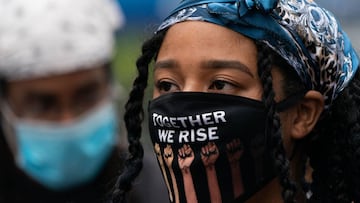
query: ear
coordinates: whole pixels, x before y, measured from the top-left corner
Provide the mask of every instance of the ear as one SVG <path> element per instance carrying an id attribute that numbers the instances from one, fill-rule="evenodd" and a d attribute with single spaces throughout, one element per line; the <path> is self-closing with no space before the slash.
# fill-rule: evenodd
<path id="1" fill-rule="evenodd" d="M 292 128 L 290 129 L 292 138 L 296 139 L 300 139 L 303 138 L 311 132 L 316 124 L 324 108 L 324 100 L 323 95 L 321 95 L 318 91 L 310 90 L 305 95 L 303 99 L 294 107 L 293 112 L 294 113 L 292 121 Z"/>

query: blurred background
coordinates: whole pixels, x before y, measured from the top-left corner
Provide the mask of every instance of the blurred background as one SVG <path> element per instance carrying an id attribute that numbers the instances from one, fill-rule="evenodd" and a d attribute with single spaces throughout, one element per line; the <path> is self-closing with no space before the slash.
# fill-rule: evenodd
<path id="1" fill-rule="evenodd" d="M 121 4 L 126 20 L 126 24 L 124 28 L 120 33 L 118 47 L 119 47 L 116 58 L 116 68 L 115 73 L 121 85 L 123 86 L 125 91 L 129 91 L 131 88 L 132 81 L 136 75 L 136 69 L 135 64 L 136 58 L 140 55 L 140 51 L 142 42 L 150 37 L 162 21 L 173 8 L 177 5 L 180 0 L 117 0 Z M 315 0 L 318 4 L 332 12 L 337 16 L 344 30 L 348 33 L 355 48 L 360 53 L 360 0 Z M 145 100 L 145 106 L 150 98 L 151 93 L 151 89 L 148 88 Z M 147 140 L 149 136 L 143 136 L 143 139 Z M 150 79 L 149 85 L 151 88 L 152 83 Z"/>

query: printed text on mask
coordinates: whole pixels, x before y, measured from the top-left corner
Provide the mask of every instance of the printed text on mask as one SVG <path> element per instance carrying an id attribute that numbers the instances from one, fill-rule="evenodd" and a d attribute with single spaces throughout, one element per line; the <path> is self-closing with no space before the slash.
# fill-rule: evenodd
<path id="1" fill-rule="evenodd" d="M 176 117 L 170 117 L 155 113 L 152 114 L 152 120 L 154 127 L 157 126 L 159 127 L 158 131 L 159 141 L 167 143 L 174 143 L 174 139 L 177 135 L 178 139 L 178 143 L 185 143 L 203 141 L 210 141 L 220 139 L 217 135 L 217 131 L 218 127 L 213 125 L 226 122 L 225 115 L 225 111 L 214 111 L 214 112 L 192 115 L 188 116 Z M 163 127 L 166 128 L 180 128 L 185 130 L 160 129 Z"/>

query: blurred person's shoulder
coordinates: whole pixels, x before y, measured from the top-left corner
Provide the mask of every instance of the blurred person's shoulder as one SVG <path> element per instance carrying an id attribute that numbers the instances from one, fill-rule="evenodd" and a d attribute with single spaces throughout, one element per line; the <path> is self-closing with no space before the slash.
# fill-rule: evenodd
<path id="1" fill-rule="evenodd" d="M 145 150 L 143 162 L 143 168 L 140 174 L 135 181 L 133 185 L 133 188 L 129 195 L 129 203 L 165 203 L 169 202 L 167 190 L 158 165 L 155 155 L 152 150 L 146 149 Z"/>

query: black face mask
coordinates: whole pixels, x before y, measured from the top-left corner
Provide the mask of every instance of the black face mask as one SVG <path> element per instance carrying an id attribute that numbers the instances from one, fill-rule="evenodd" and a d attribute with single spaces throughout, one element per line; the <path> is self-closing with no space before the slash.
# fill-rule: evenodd
<path id="1" fill-rule="evenodd" d="M 150 133 L 159 164 L 169 192 L 170 201 L 175 203 L 196 202 L 243 202 L 263 187 L 276 176 L 276 172 L 273 159 L 266 143 L 265 128 L 266 112 L 262 102 L 255 100 L 237 96 L 221 94 L 193 92 L 178 92 L 160 96 L 149 103 L 149 123 Z"/>

